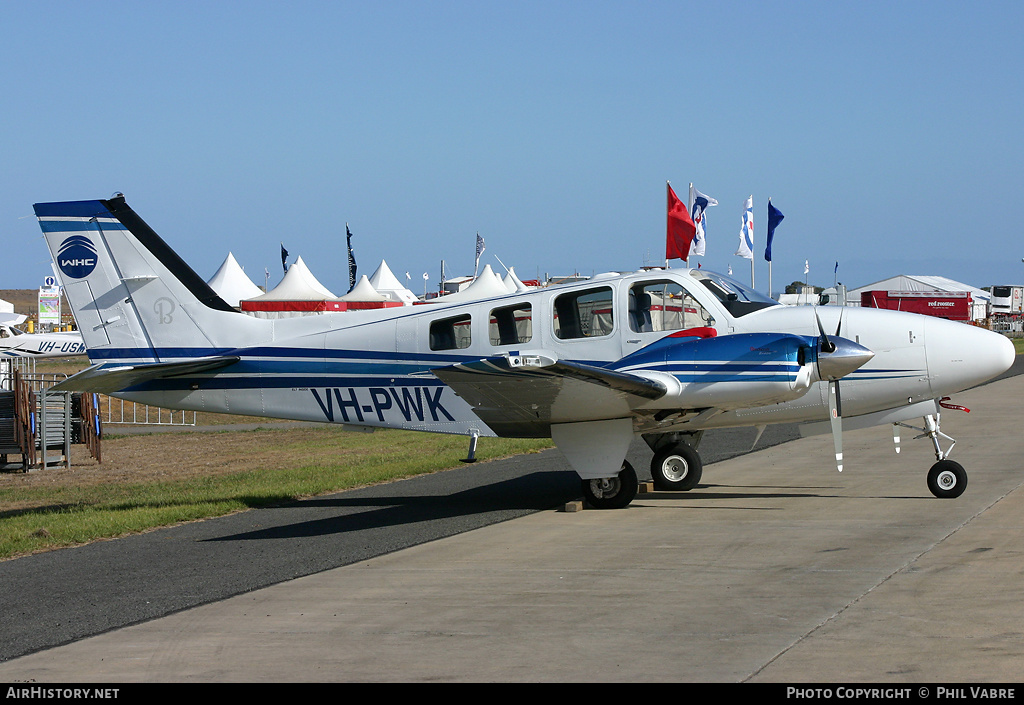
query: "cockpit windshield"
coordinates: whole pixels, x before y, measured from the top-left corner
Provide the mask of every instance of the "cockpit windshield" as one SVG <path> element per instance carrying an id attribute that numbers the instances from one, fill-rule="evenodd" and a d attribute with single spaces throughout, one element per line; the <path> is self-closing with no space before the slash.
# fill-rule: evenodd
<path id="1" fill-rule="evenodd" d="M 719 300 L 726 309 L 735 317 L 740 317 L 757 310 L 772 306 L 780 305 L 778 302 L 763 294 L 727 276 L 706 270 L 691 270 L 690 275 L 698 281 Z"/>

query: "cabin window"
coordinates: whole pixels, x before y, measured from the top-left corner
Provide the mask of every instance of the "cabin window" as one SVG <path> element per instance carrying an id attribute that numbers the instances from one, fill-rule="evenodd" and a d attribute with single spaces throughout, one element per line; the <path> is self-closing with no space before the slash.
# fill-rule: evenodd
<path id="1" fill-rule="evenodd" d="M 707 311 L 678 283 L 666 280 L 640 283 L 631 287 L 629 295 L 629 309 L 630 329 L 636 332 L 647 332 L 670 331 L 708 326 L 710 317 Z"/>
<path id="2" fill-rule="evenodd" d="M 429 333 L 429 345 L 431 350 L 435 351 L 468 348 L 471 343 L 471 316 L 467 314 L 460 316 L 439 320 L 431 323 Z"/>
<path id="3" fill-rule="evenodd" d="M 554 299 L 554 334 L 561 339 L 575 339 L 605 336 L 614 331 L 612 289 L 604 287 L 562 294 Z"/>
<path id="4" fill-rule="evenodd" d="M 490 343 L 496 346 L 515 345 L 529 342 L 532 338 L 532 307 L 529 303 L 524 303 L 495 309 L 490 312 L 489 325 L 489 335 Z"/>

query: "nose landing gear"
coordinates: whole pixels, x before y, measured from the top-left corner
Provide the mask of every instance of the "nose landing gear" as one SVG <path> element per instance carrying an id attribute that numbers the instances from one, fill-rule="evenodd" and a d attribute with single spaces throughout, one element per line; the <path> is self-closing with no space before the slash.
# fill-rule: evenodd
<path id="1" fill-rule="evenodd" d="M 940 413 L 923 417 L 925 427 L 921 428 L 902 423 L 894 423 L 894 440 L 896 444 L 896 451 L 899 452 L 899 426 L 923 432 L 914 439 L 927 437 L 932 441 L 937 461 L 930 469 L 927 476 L 927 486 L 934 496 L 940 498 L 957 498 L 966 490 L 968 478 L 965 470 L 958 462 L 947 459 L 957 441 L 940 431 Z M 945 408 L 959 409 L 969 412 L 966 408 L 944 404 L 947 398 L 943 398 L 939 403 Z M 952 443 L 944 452 L 939 441 L 940 436 Z"/>

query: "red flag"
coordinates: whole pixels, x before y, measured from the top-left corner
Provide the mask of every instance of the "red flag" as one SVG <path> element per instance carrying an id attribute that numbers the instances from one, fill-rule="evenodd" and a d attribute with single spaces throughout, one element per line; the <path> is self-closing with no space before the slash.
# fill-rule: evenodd
<path id="1" fill-rule="evenodd" d="M 668 199 L 667 208 L 667 226 L 666 259 L 679 258 L 687 261 L 692 242 L 696 234 L 695 225 L 690 216 L 687 208 L 677 197 L 670 184 L 667 184 Z"/>

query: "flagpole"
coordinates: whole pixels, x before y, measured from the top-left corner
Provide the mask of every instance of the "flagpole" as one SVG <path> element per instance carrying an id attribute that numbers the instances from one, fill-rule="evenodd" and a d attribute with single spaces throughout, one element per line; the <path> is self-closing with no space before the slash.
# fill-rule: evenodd
<path id="1" fill-rule="evenodd" d="M 690 182 L 688 192 L 688 212 L 692 217 L 693 209 L 693 199 L 692 201 L 693 187 L 692 182 Z M 689 267 L 688 257 L 686 261 L 686 266 Z"/>
<path id="2" fill-rule="evenodd" d="M 670 204 L 671 201 L 671 188 L 670 181 L 666 181 L 666 197 Z M 667 250 L 666 249 L 665 267 L 666 271 L 669 267 L 669 259 Z"/>

